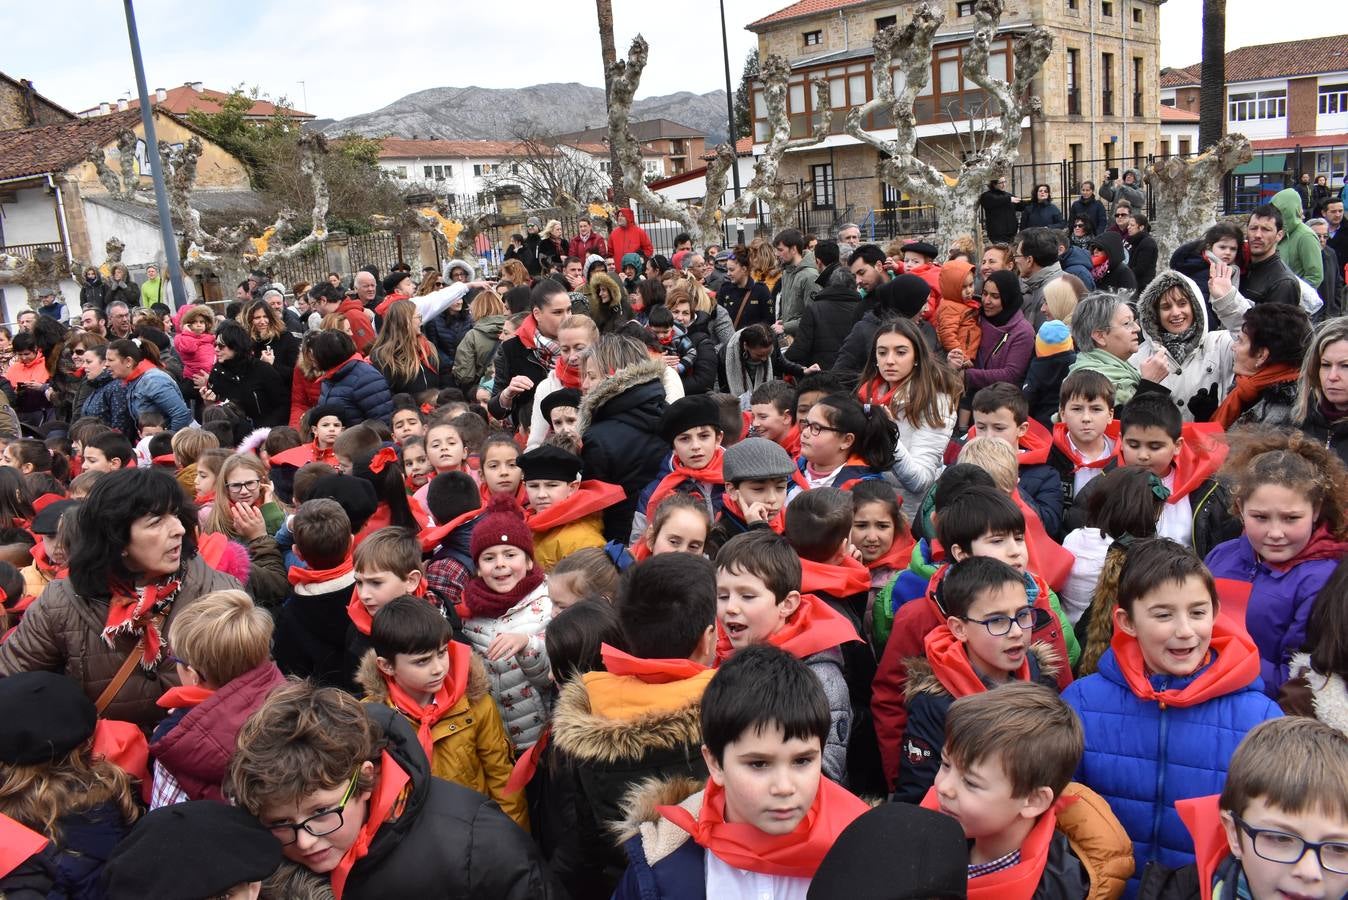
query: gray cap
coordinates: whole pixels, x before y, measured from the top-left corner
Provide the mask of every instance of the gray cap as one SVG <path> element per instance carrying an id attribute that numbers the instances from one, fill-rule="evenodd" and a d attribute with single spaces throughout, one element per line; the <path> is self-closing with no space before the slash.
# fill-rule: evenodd
<path id="1" fill-rule="evenodd" d="M 538 216 L 530 216 L 526 221 L 526 227 L 541 228 L 541 222 Z"/>
<path id="2" fill-rule="evenodd" d="M 797 469 L 792 459 L 780 445 L 768 439 L 760 437 L 748 437 L 725 449 L 723 463 L 724 481 L 732 484 L 747 480 L 779 478 L 789 478 Z"/>

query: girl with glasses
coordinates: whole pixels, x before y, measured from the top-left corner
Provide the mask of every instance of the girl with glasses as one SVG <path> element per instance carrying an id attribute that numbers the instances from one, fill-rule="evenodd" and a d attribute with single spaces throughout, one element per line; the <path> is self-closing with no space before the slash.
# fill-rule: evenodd
<path id="1" fill-rule="evenodd" d="M 801 453 L 797 465 L 810 489 L 827 486 L 848 490 L 859 481 L 877 479 L 893 464 L 897 430 L 893 421 L 874 403 L 865 408 L 853 398 L 844 394 L 833 394 L 815 403 L 801 423 Z"/>
<path id="2" fill-rule="evenodd" d="M 285 521 L 284 511 L 276 501 L 266 466 L 251 453 L 238 453 L 226 459 L 215 481 L 215 496 L 202 530 L 206 534 L 221 534 L 246 549 L 249 560 L 246 589 L 260 605 L 270 606 L 280 602 L 290 591 L 282 558 L 273 536 Z"/>

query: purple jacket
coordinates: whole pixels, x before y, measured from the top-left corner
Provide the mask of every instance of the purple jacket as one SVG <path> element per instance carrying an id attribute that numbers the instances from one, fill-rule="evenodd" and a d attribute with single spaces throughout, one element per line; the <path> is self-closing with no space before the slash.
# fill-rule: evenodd
<path id="1" fill-rule="evenodd" d="M 1007 382 L 1018 386 L 1023 384 L 1034 350 L 1034 330 L 1018 309 L 1004 326 L 995 326 L 980 314 L 979 321 L 981 336 L 980 345 L 974 366 L 964 371 L 965 385 L 971 392 L 995 382 Z"/>
<path id="2" fill-rule="evenodd" d="M 1205 561 L 1214 577 L 1231 579 L 1251 583 L 1252 587 L 1245 618 L 1247 631 L 1259 649 L 1264 693 L 1275 698 L 1280 687 L 1289 677 L 1288 662 L 1293 654 L 1301 650 L 1306 638 L 1307 621 L 1316 597 L 1339 562 L 1335 559 L 1312 559 L 1301 562 L 1284 571 L 1269 567 L 1257 558 L 1246 535 L 1221 543 L 1210 551 Z"/>

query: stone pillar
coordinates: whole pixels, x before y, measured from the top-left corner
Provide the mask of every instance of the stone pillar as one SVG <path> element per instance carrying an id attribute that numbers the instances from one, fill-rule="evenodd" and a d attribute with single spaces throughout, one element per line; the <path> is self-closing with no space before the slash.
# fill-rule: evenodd
<path id="1" fill-rule="evenodd" d="M 323 242 L 326 265 L 329 271 L 336 272 L 344 277 L 352 272 L 349 250 L 349 235 L 342 231 L 330 231 Z"/>
<path id="2" fill-rule="evenodd" d="M 440 270 L 440 262 L 438 258 L 436 235 L 429 231 L 418 231 L 418 246 L 419 268 L 417 274 L 419 278 L 420 268 L 431 267 Z"/>

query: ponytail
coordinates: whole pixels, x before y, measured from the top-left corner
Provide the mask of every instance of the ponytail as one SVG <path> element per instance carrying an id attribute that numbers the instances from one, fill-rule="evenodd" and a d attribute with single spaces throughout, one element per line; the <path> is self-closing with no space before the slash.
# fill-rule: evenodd
<path id="1" fill-rule="evenodd" d="M 888 470 L 893 464 L 895 447 L 897 442 L 897 426 L 881 408 L 874 404 L 862 405 L 850 395 L 840 393 L 827 396 L 816 404 L 828 419 L 830 426 L 844 433 L 853 435 L 852 454 L 863 459 L 868 467 L 881 471 Z"/>

